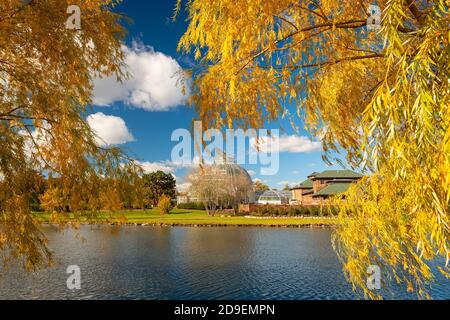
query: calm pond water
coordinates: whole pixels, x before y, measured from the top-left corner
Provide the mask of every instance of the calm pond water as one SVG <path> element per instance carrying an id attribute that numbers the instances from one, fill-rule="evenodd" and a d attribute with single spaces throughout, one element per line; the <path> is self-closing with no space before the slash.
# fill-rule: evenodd
<path id="1" fill-rule="evenodd" d="M 26 273 L 16 266 L 3 271 L 0 280 L 0 299 L 354 299 L 358 298 L 344 278 L 339 263 L 330 243 L 331 229 L 307 229 L 215 227 L 138 227 L 84 226 L 78 233 L 83 239 L 76 239 L 77 231 L 70 229 L 62 232 L 48 225 L 44 229 L 55 255 L 55 265 L 35 273 Z M 78 265 L 81 269 L 81 290 L 68 290 L 66 284 L 67 276 L 66 269 L 68 265 Z M 450 299 L 450 281 L 439 276 L 439 285 L 433 286 L 432 297 L 439 299 Z M 387 294 L 387 298 L 412 298 L 397 288 L 393 297 Z"/>

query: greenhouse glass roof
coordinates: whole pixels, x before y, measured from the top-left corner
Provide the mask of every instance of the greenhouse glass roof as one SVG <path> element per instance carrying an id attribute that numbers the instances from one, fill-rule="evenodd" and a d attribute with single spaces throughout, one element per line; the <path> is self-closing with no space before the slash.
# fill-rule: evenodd
<path id="1" fill-rule="evenodd" d="M 259 200 L 267 201 L 271 201 L 286 200 L 289 198 L 286 195 L 279 191 L 273 190 L 266 190 L 259 198 Z"/>

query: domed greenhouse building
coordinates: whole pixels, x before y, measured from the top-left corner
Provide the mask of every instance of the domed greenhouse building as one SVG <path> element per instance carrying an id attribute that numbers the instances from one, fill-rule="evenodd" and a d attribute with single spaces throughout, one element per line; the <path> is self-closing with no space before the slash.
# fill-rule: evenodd
<path id="1" fill-rule="evenodd" d="M 244 204 L 251 203 L 255 203 L 255 194 L 253 186 L 253 182 L 248 172 L 242 167 L 235 163 L 231 162 L 224 163 L 217 163 L 212 165 L 224 173 L 226 177 L 224 183 L 228 183 L 230 187 L 238 192 L 244 193 L 244 195 L 239 202 Z"/>
<path id="2" fill-rule="evenodd" d="M 232 208 L 236 209 L 241 204 L 249 204 L 255 202 L 255 194 L 252 180 L 248 172 L 242 166 L 230 161 L 222 161 L 200 166 L 194 170 L 187 178 L 191 185 L 187 194 L 183 198 L 179 197 L 178 200 L 179 203 L 188 202 L 215 202 L 219 207 Z"/>

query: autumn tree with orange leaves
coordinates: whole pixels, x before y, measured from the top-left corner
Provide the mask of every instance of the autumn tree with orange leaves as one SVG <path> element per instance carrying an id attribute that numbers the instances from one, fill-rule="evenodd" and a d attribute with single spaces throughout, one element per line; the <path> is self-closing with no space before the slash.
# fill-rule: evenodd
<path id="1" fill-rule="evenodd" d="M 41 199 L 43 207 L 51 211 L 55 219 L 63 220 L 66 211 L 78 212 L 103 208 L 116 209 L 134 201 L 133 189 L 128 187 L 138 180 L 138 168 L 116 148 L 100 148 L 95 142 L 94 134 L 85 120 L 86 106 L 90 103 L 94 77 L 114 75 L 122 80 L 123 54 L 120 42 L 124 35 L 123 17 L 110 10 L 118 3 L 114 0 L 82 0 L 76 1 L 46 0 L 1 0 L 0 5 L 0 224 L 0 252 L 5 260 L 14 257 L 23 258 L 25 267 L 34 268 L 51 257 L 45 237 L 38 228 L 30 207 L 31 199 L 37 182 L 44 176 L 48 181 L 47 189 Z M 68 7 L 72 5 L 78 5 L 81 13 L 81 29 L 65 27 L 69 16 Z"/>

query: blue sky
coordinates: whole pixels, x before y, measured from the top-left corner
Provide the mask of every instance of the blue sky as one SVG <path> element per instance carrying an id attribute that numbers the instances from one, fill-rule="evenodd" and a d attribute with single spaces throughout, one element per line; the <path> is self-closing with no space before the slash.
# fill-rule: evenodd
<path id="1" fill-rule="evenodd" d="M 126 27 L 129 32 L 126 41 L 127 62 L 133 77 L 125 84 L 117 84 L 114 79 L 102 79 L 95 82 L 96 86 L 93 99 L 94 103 L 88 121 L 103 139 L 102 143 L 120 145 L 127 153 L 141 161 L 147 170 L 163 169 L 174 174 L 181 187 L 188 169 L 170 163 L 171 152 L 176 143 L 170 140 L 173 130 L 180 128 L 191 129 L 192 119 L 197 116 L 193 109 L 185 105 L 185 97 L 182 93 L 180 85 L 176 85 L 174 76 L 178 69 L 190 67 L 194 60 L 190 57 L 181 55 L 177 50 L 177 44 L 186 27 L 186 23 L 183 14 L 173 23 L 170 18 L 173 11 L 174 1 L 151 1 L 125 0 L 116 10 L 128 15 L 134 22 Z M 270 124 L 271 129 L 283 126 L 280 151 L 280 164 L 278 174 L 270 176 L 261 176 L 258 165 L 244 165 L 249 171 L 254 179 L 260 179 L 274 188 L 282 188 L 285 183 L 293 184 L 302 181 L 310 172 L 340 167 L 329 167 L 322 161 L 320 148 L 317 144 L 300 137 L 310 135 L 302 129 L 295 134 L 286 120 L 279 123 Z M 297 123 L 301 129 L 303 124 Z"/>

